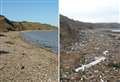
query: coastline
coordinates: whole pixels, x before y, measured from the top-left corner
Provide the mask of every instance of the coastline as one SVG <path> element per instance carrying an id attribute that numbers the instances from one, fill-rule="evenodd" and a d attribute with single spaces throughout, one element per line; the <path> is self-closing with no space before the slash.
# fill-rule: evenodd
<path id="1" fill-rule="evenodd" d="M 36 39 L 29 36 L 31 35 L 26 35 L 26 33 L 29 34 L 27 33 L 40 32 L 46 32 L 44 33 L 48 32 L 46 33 L 50 32 L 54 32 L 58 30 L 36 30 L 32 31 L 34 30 L 30 30 L 28 31 L 21 31 L 20 34 L 21 39 L 26 42 L 30 44 L 39 48 L 41 48 L 53 53 L 55 53 L 57 56 L 58 50 L 57 52 L 57 47 L 55 48 L 56 47 L 51 45 L 50 47 L 50 45 L 46 45 L 45 43 L 39 41 L 39 39 Z M 46 40 L 43 39 L 41 40 L 46 42 Z M 43 34 L 42 34 L 43 36 L 45 35 Z M 40 34 L 41 36 L 41 33 Z M 39 37 L 40 37 L 40 36 L 39 35 Z M 29 37 L 29 38 L 28 39 L 28 37 Z M 42 36 L 42 38 L 43 38 L 43 37 Z M 33 39 L 30 39 L 31 38 Z M 47 40 L 47 42 L 48 42 L 48 41 Z M 50 43 L 49 42 L 49 44 L 50 44 Z M 54 44 L 55 44 L 55 43 L 54 42 Z"/>
<path id="2" fill-rule="evenodd" d="M 16 31 L 12 32 L 1 32 L 0 41 L 0 74 L 0 81 L 4 82 L 5 81 L 19 81 L 21 82 L 30 80 L 28 81 L 48 81 L 48 80 L 52 82 L 57 82 L 58 79 L 57 74 L 58 76 L 57 59 L 57 55 L 43 48 L 39 48 L 26 42 L 22 40 L 20 36 L 20 32 L 19 31 Z"/>

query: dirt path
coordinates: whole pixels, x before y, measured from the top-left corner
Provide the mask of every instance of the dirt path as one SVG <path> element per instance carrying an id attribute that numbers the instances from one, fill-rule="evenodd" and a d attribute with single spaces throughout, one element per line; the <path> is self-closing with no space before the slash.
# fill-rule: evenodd
<path id="1" fill-rule="evenodd" d="M 57 70 L 58 72 L 57 63 L 57 55 L 46 50 L 41 48 L 38 48 L 22 41 L 20 37 L 19 32 L 9 32 L 5 33 L 1 33 L 0 40 L 0 82 L 57 82 L 58 77 L 57 74 L 58 76 Z"/>

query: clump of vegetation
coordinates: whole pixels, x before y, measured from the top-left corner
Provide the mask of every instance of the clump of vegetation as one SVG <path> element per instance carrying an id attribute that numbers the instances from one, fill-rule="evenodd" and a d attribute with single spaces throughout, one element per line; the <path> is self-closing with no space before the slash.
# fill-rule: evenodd
<path id="1" fill-rule="evenodd" d="M 57 29 L 57 27 L 49 24 L 41 24 L 47 27 Z"/>
<path id="2" fill-rule="evenodd" d="M 119 68 L 120 70 L 120 62 L 116 63 L 110 63 L 109 66 L 112 67 Z"/>

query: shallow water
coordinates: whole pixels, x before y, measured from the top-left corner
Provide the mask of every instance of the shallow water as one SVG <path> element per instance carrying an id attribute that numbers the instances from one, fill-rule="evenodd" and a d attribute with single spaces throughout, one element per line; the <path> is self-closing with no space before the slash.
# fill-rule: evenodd
<path id="1" fill-rule="evenodd" d="M 120 32 L 120 29 L 112 29 L 114 30 L 110 30 L 113 32 Z"/>
<path id="2" fill-rule="evenodd" d="M 53 30 L 55 31 L 35 31 L 25 32 L 21 32 L 22 38 L 27 41 L 40 47 L 49 48 L 54 52 L 57 53 L 58 51 L 58 34 L 57 30 Z"/>

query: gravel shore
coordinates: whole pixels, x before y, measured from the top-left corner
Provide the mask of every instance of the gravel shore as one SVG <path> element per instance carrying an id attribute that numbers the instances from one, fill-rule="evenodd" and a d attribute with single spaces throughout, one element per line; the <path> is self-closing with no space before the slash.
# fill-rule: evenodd
<path id="1" fill-rule="evenodd" d="M 4 33 L 0 33 L 0 82 L 57 82 L 58 80 L 58 70 L 57 55 L 45 49 L 34 46 L 23 41 L 20 37 L 20 32 L 2 32 Z"/>
<path id="2" fill-rule="evenodd" d="M 89 29 L 87 30 L 80 30 L 78 33 L 78 41 L 71 42 L 71 44 L 66 46 L 65 44 L 60 44 L 64 47 L 61 50 L 61 67 L 60 71 L 61 75 L 61 82 L 120 82 L 120 33 L 116 33 L 104 31 L 102 31 L 98 29 L 94 30 L 89 30 Z M 95 60 L 100 60 L 101 57 L 104 58 L 104 61 L 102 61 L 96 64 Z M 82 67 L 82 70 L 76 71 L 77 68 L 81 69 Z"/>

